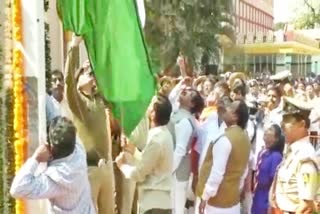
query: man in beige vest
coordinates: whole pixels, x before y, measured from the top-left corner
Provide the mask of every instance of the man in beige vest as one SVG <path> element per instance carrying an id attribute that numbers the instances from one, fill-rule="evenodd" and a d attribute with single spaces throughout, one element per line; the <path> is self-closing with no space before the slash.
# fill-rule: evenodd
<path id="1" fill-rule="evenodd" d="M 227 126 L 226 133 L 210 144 L 204 161 L 201 167 L 197 189 L 197 195 L 201 196 L 201 202 L 199 208 L 199 214 L 240 214 L 240 188 L 245 177 L 245 173 L 249 158 L 250 150 L 250 141 L 245 129 L 249 117 L 248 113 L 248 109 L 246 105 L 243 101 L 235 101 L 228 106 L 226 106 L 223 118 Z"/>

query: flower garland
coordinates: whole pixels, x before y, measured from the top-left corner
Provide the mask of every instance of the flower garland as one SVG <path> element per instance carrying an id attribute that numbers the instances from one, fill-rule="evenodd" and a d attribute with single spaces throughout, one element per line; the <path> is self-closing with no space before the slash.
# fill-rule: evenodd
<path id="1" fill-rule="evenodd" d="M 27 132 L 26 97 L 24 89 L 24 85 L 25 79 L 24 80 L 23 58 L 23 54 L 20 47 L 23 39 L 22 30 L 22 21 L 21 0 L 13 0 L 12 9 L 12 38 L 14 43 L 12 64 L 13 78 L 13 86 L 14 108 L 14 118 L 13 122 L 14 132 L 14 139 L 15 167 L 15 173 L 19 170 L 25 161 L 27 157 Z M 21 200 L 16 200 L 15 208 L 16 214 L 25 214 L 25 203 Z"/>
<path id="2" fill-rule="evenodd" d="M 14 118 L 13 111 L 13 92 L 12 90 L 8 90 L 6 94 L 5 104 L 6 106 L 7 111 L 8 110 L 6 114 L 6 138 L 6 148 L 5 159 L 7 162 L 7 167 L 5 173 L 6 178 L 7 176 L 7 182 L 5 183 L 6 187 L 5 198 L 4 197 L 5 212 L 3 213 L 9 213 L 14 214 L 16 209 L 15 210 L 16 203 L 15 199 L 10 196 L 9 189 L 15 174 L 15 166 L 14 145 L 14 139 L 13 118 Z"/>
<path id="3" fill-rule="evenodd" d="M 51 47 L 50 37 L 49 32 L 50 34 L 50 27 L 48 23 L 46 22 L 44 23 L 45 27 L 45 68 L 46 86 L 46 90 L 48 94 L 51 94 L 50 90 L 51 88 L 51 63 L 52 65 L 51 51 L 50 47 Z M 49 0 L 44 0 L 44 9 L 45 13 L 47 13 L 50 5 Z"/>
<path id="4" fill-rule="evenodd" d="M 12 79 L 12 22 L 12 7 L 11 0 L 6 0 L 5 5 L 5 11 L 6 19 L 4 25 L 4 56 L 3 79 L 2 83 L 4 92 L 4 106 L 3 111 L 5 124 L 4 131 L 5 132 L 4 137 L 5 139 L 3 144 L 5 145 L 3 148 L 3 162 L 5 166 L 4 171 L 2 175 L 3 179 L 3 188 L 4 198 L 0 198 L 3 200 L 3 213 L 8 213 L 15 214 L 15 200 L 10 196 L 9 189 L 15 174 L 15 167 L 14 144 L 13 116 L 13 102 Z"/>

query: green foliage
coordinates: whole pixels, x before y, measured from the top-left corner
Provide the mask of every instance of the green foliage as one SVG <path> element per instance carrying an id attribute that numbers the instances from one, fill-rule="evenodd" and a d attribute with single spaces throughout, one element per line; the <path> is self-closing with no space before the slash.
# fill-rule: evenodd
<path id="1" fill-rule="evenodd" d="M 300 16 L 295 20 L 294 24 L 297 29 L 314 29 L 316 25 L 316 24 L 320 24 L 320 13 L 318 14 L 309 13 L 305 13 Z"/>
<path id="2" fill-rule="evenodd" d="M 276 31 L 279 30 L 283 30 L 286 24 L 287 23 L 281 22 L 277 23 L 276 23 L 274 27 L 275 32 Z"/>
<path id="3" fill-rule="evenodd" d="M 199 63 L 202 56 L 207 56 L 209 61 L 218 61 L 220 45 L 217 36 L 220 34 L 225 34 L 234 39 L 232 5 L 232 1 L 228 0 L 157 0 L 159 1 L 146 0 L 146 6 L 147 16 L 145 30 L 146 40 L 151 50 L 150 54 L 154 65 L 158 66 L 164 69 L 174 64 L 178 54 L 181 50 L 185 56 L 187 56 L 189 61 L 193 64 Z M 160 61 L 155 60 L 160 58 Z"/>
<path id="4" fill-rule="evenodd" d="M 320 25 L 320 1 L 308 0 L 303 0 L 303 8 L 304 8 L 308 9 L 299 15 L 297 17 L 294 21 L 295 27 L 298 29 L 314 29 L 315 27 Z"/>

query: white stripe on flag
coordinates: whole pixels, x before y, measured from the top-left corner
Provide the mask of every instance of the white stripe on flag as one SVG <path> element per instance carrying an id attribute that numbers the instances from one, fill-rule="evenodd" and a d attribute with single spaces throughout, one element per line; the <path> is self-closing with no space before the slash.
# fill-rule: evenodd
<path id="1" fill-rule="evenodd" d="M 138 9 L 138 12 L 142 28 L 144 28 L 145 25 L 146 15 L 144 3 L 144 0 L 136 0 Z"/>

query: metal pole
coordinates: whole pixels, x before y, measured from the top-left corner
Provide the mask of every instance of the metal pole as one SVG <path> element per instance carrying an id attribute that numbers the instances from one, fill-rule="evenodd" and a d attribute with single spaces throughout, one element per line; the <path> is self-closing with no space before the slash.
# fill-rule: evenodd
<path id="1" fill-rule="evenodd" d="M 266 55 L 266 68 L 269 73 L 269 57 L 270 56 Z"/>
<path id="2" fill-rule="evenodd" d="M 274 56 L 272 53 L 271 58 L 271 72 L 275 71 L 274 70 Z"/>
<path id="3" fill-rule="evenodd" d="M 259 71 L 261 74 L 262 70 L 262 56 L 259 56 Z"/>

